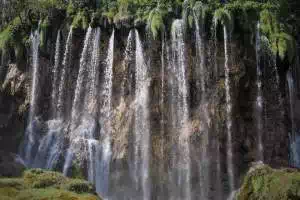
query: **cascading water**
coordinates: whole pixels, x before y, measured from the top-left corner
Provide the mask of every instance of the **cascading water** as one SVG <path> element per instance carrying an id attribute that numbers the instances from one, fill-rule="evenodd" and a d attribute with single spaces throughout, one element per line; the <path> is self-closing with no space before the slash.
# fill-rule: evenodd
<path id="1" fill-rule="evenodd" d="M 134 155 L 134 180 L 135 178 L 137 189 L 141 186 L 142 198 L 145 200 L 151 200 L 150 191 L 150 173 L 149 169 L 150 153 L 150 130 L 149 107 L 149 92 L 150 80 L 148 72 L 148 68 L 145 62 L 143 49 L 139 34 L 137 30 L 135 30 L 136 46 L 136 70 L 135 74 L 136 78 L 135 87 L 136 85 L 135 98 L 135 121 L 134 134 L 135 138 Z"/>
<path id="2" fill-rule="evenodd" d="M 35 133 L 35 129 L 38 125 L 38 121 L 34 119 L 36 115 L 37 103 L 40 88 L 39 81 L 39 52 L 40 36 L 38 28 L 34 33 L 31 34 L 31 38 L 32 62 L 32 79 L 30 101 L 30 106 L 28 122 L 28 126 L 25 133 L 25 139 L 21 147 L 21 155 L 27 166 L 30 167 L 32 163 L 33 159 L 32 155 L 34 150 L 34 145 L 35 147 L 38 140 L 37 136 L 38 137 Z"/>
<path id="3" fill-rule="evenodd" d="M 102 142 L 101 147 L 102 149 L 101 154 L 101 158 L 100 162 L 98 161 L 96 165 L 98 170 L 97 175 L 96 186 L 97 192 L 105 197 L 108 195 L 109 176 L 110 168 L 110 164 L 112 153 L 111 146 L 112 124 L 111 125 L 112 117 L 112 103 L 113 75 L 114 53 L 115 31 L 113 31 L 109 41 L 109 45 L 107 54 L 103 90 L 102 96 L 103 100 L 103 106 L 101 110 L 101 126 L 102 124 L 101 135 Z"/>
<path id="4" fill-rule="evenodd" d="M 300 138 L 297 136 L 294 117 L 295 117 L 295 106 L 294 108 L 295 102 L 295 86 L 292 74 L 289 70 L 287 73 L 287 80 L 289 91 L 290 109 L 290 115 L 292 126 L 290 136 L 290 161 L 291 165 L 295 167 L 299 167 L 300 165 L 299 154 L 299 150 Z"/>
<path id="5" fill-rule="evenodd" d="M 91 58 L 91 62 L 89 68 L 89 77 L 90 81 L 89 96 L 88 95 L 86 101 L 88 104 L 88 109 L 87 107 L 88 112 L 94 116 L 97 114 L 95 113 L 98 109 L 97 104 L 98 106 L 98 97 L 97 92 L 99 80 L 98 78 L 99 76 L 99 71 L 98 69 L 100 61 L 99 55 L 100 57 L 100 38 L 101 32 L 100 28 L 96 28 L 94 31 L 93 46 Z"/>
<path id="6" fill-rule="evenodd" d="M 89 151 L 94 150 L 93 146 L 97 146 L 98 142 L 95 138 L 95 133 L 97 129 L 97 124 L 95 118 L 91 114 L 88 109 L 88 104 L 84 104 L 86 99 L 87 101 L 90 96 L 90 89 L 87 87 L 91 86 L 87 82 L 88 77 L 92 77 L 96 78 L 96 76 L 91 73 L 96 66 L 92 66 L 99 61 L 94 61 L 99 59 L 98 53 L 100 53 L 95 50 L 100 49 L 96 46 L 92 45 L 92 42 L 99 42 L 100 35 L 100 31 L 95 30 L 89 27 L 86 33 L 84 43 L 82 54 L 81 54 L 79 70 L 76 85 L 72 110 L 71 115 L 71 123 L 69 137 L 70 144 L 66 156 L 63 171 L 65 175 L 67 175 L 70 167 L 72 166 L 72 163 L 75 158 L 75 154 L 80 157 L 89 160 L 90 173 L 94 171 L 94 166 L 93 162 L 89 159 L 93 153 Z M 96 47 L 94 52 L 91 50 Z"/>
<path id="7" fill-rule="evenodd" d="M 206 99 L 207 98 L 206 89 L 205 76 L 206 78 L 205 60 L 204 47 L 203 31 L 204 27 L 203 26 L 203 22 L 199 23 L 199 21 L 195 20 L 196 30 L 195 34 L 196 36 L 196 46 L 197 58 L 199 59 L 197 69 L 198 67 L 199 73 L 196 75 L 200 76 L 201 99 L 200 103 L 201 113 L 202 114 L 201 118 L 201 122 L 200 129 L 203 134 L 202 138 L 203 138 L 201 145 L 201 153 L 199 163 L 200 190 L 200 198 L 204 200 L 208 198 L 208 192 L 210 185 L 209 181 L 210 181 L 209 174 L 210 176 L 209 167 L 209 162 L 210 164 L 208 152 L 209 142 L 209 134 L 208 130 L 209 130 L 210 117 L 208 111 L 208 103 Z M 197 19 L 195 12 L 194 14 L 194 18 Z"/>
<path id="8" fill-rule="evenodd" d="M 263 105 L 262 86 L 262 73 L 260 63 L 261 56 L 260 58 L 261 48 L 260 28 L 260 24 L 258 21 L 256 31 L 256 62 L 257 60 L 256 66 L 257 79 L 256 77 L 257 92 L 255 110 L 256 108 L 255 116 L 256 121 L 257 119 L 257 124 L 258 144 L 258 151 L 257 158 L 259 161 L 263 161 L 263 144 L 262 140 L 263 128 L 263 118 L 262 120 L 263 114 Z"/>
<path id="9" fill-rule="evenodd" d="M 38 93 L 39 87 L 39 52 L 40 36 L 38 28 L 31 36 L 32 46 L 31 45 L 32 51 L 32 64 L 33 68 L 32 81 L 32 85 L 30 105 L 29 118 L 29 123 L 30 125 L 32 121 L 36 114 L 37 104 Z"/>
<path id="10" fill-rule="evenodd" d="M 130 30 L 127 40 L 127 42 L 125 52 L 125 57 L 122 64 L 124 74 L 123 77 L 121 92 L 122 97 L 126 96 L 124 95 L 129 93 L 131 93 L 131 84 L 129 80 L 127 79 L 131 79 L 130 76 L 131 75 L 129 70 L 129 66 L 132 60 L 133 54 L 132 56 L 133 49 L 134 35 L 134 31 L 132 30 Z"/>
<path id="11" fill-rule="evenodd" d="M 57 108 L 58 86 L 57 88 L 58 82 L 59 73 L 60 59 L 60 50 L 61 46 L 60 42 L 61 38 L 60 29 L 57 34 L 56 46 L 55 55 L 55 61 L 54 66 L 52 72 L 53 76 L 52 87 L 51 101 L 52 107 L 52 115 L 55 119 L 56 115 Z"/>
<path id="12" fill-rule="evenodd" d="M 172 25 L 172 47 L 171 51 L 172 53 L 172 79 L 172 107 L 171 109 L 173 125 L 173 131 L 178 130 L 175 137 L 176 143 L 176 147 L 173 151 L 173 156 L 171 159 L 173 169 L 170 175 L 170 182 L 172 199 L 182 199 L 191 200 L 191 185 L 190 181 L 191 171 L 191 167 L 189 137 L 189 128 L 187 123 L 189 118 L 188 99 L 188 89 L 186 77 L 186 71 L 187 69 L 185 53 L 185 47 L 183 29 L 183 20 L 175 20 Z"/>
<path id="13" fill-rule="evenodd" d="M 72 108 L 72 117 L 71 115 L 72 121 L 72 125 L 76 125 L 81 115 L 83 110 L 82 106 L 82 102 L 85 98 L 83 93 L 85 92 L 84 89 L 85 84 L 88 65 L 89 51 L 89 47 L 91 46 L 92 36 L 92 29 L 93 28 L 89 27 L 86 34 L 82 53 L 80 60 L 80 65 L 78 75 L 75 92 L 73 105 Z"/>
<path id="14" fill-rule="evenodd" d="M 226 98 L 226 103 L 227 119 L 226 123 L 227 131 L 227 146 L 226 144 L 227 150 L 227 170 L 229 181 L 229 191 L 230 193 L 234 191 L 234 186 L 235 188 L 234 181 L 234 172 L 233 165 L 232 136 L 232 106 L 231 91 L 230 87 L 231 87 L 230 83 L 230 79 L 229 56 L 229 49 L 228 45 L 229 45 L 228 31 L 226 26 L 224 25 L 223 29 L 224 31 L 224 40 L 225 60 L 225 78 Z"/>
<path id="15" fill-rule="evenodd" d="M 64 55 L 60 77 L 58 89 L 57 106 L 57 116 L 58 118 L 62 118 L 63 117 L 65 102 L 66 84 L 66 82 L 69 70 L 70 60 L 72 59 L 71 56 L 72 44 L 73 28 L 71 27 L 69 31 L 68 36 L 66 42 Z"/>

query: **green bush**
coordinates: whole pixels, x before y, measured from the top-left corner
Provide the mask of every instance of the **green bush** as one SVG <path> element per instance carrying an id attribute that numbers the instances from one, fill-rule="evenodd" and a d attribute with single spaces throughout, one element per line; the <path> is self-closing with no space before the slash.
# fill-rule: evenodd
<path id="1" fill-rule="evenodd" d="M 72 23 L 72 27 L 75 29 L 82 29 L 84 30 L 88 28 L 89 24 L 89 16 L 86 10 L 82 11 L 79 11 L 74 18 Z"/>
<path id="2" fill-rule="evenodd" d="M 40 169 L 34 169 L 26 171 L 25 171 L 24 175 L 24 179 L 25 183 L 29 185 L 34 188 L 45 188 L 51 186 L 56 187 L 60 187 L 61 184 L 65 182 L 66 182 L 66 178 L 61 174 L 56 172 L 46 171 L 44 171 Z"/>
<path id="3" fill-rule="evenodd" d="M 66 190 L 74 192 L 79 194 L 84 193 L 93 193 L 95 190 L 94 186 L 91 184 L 89 182 L 78 179 L 73 179 L 75 180 L 71 180 L 66 184 L 62 187 Z"/>
<path id="4" fill-rule="evenodd" d="M 1 200 L 71 200 L 100 200 L 100 198 L 95 195 L 95 187 L 86 181 L 77 179 L 72 179 L 65 177 L 60 173 L 56 172 L 46 171 L 39 169 L 32 169 L 24 172 L 23 178 L 17 179 L 0 178 L 0 194 Z"/>

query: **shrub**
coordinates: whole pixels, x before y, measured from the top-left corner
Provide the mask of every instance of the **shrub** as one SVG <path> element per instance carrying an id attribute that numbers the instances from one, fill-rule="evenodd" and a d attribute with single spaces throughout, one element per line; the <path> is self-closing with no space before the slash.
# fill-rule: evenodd
<path id="1" fill-rule="evenodd" d="M 86 181 L 84 181 L 79 179 L 75 179 L 73 180 L 69 180 L 68 183 L 63 186 L 63 188 L 69 191 L 71 191 L 79 194 L 84 193 L 94 193 L 95 191 L 95 189 L 93 185 Z"/>

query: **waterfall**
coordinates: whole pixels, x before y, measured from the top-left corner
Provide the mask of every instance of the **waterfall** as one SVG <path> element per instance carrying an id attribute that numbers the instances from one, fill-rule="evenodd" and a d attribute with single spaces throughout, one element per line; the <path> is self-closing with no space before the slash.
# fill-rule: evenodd
<path id="1" fill-rule="evenodd" d="M 82 52 L 80 62 L 79 70 L 77 79 L 71 116 L 71 124 L 69 136 L 70 145 L 66 155 L 64 166 L 64 174 L 67 175 L 70 167 L 72 166 L 72 162 L 75 156 L 82 158 L 88 162 L 88 173 L 90 182 L 94 182 L 94 176 L 96 167 L 92 158 L 95 153 L 97 154 L 99 143 L 95 138 L 95 133 L 97 129 L 97 123 L 95 117 L 89 108 L 90 104 L 85 102 L 90 100 L 91 94 L 95 99 L 97 80 L 97 73 L 96 73 L 99 62 L 99 53 L 100 29 L 93 29 L 89 27 L 86 33 Z M 66 72 L 70 61 L 70 56 L 65 52 L 66 59 L 63 63 L 66 67 Z M 71 40 L 72 35 L 72 31 L 70 31 L 68 40 Z M 66 47 L 66 51 L 71 50 Z"/>
<path id="2" fill-rule="evenodd" d="M 299 166 L 300 163 L 298 158 L 297 147 L 297 141 L 295 124 L 294 117 L 294 111 L 295 89 L 294 81 L 292 75 L 292 74 L 289 70 L 287 73 L 287 80 L 289 92 L 290 108 L 290 115 L 292 126 L 291 132 L 290 134 L 291 148 L 290 146 L 291 154 L 290 159 L 291 165 L 295 167 Z"/>
<path id="3" fill-rule="evenodd" d="M 80 65 L 78 75 L 75 92 L 73 105 L 72 108 L 72 117 L 71 115 L 72 121 L 72 125 L 76 126 L 76 124 L 80 118 L 80 117 L 82 110 L 82 100 L 84 100 L 84 95 L 83 97 L 84 90 L 84 86 L 85 86 L 84 82 L 88 80 L 86 80 L 86 75 L 88 66 L 89 48 L 91 45 L 92 32 L 92 28 L 90 27 L 89 27 L 85 36 L 84 44 L 82 54 L 80 60 Z"/>
<path id="4" fill-rule="evenodd" d="M 102 116 L 101 123 L 102 127 L 101 134 L 102 144 L 101 161 L 96 164 L 98 172 L 97 175 L 97 180 L 96 184 L 97 192 L 105 197 L 108 195 L 109 174 L 110 170 L 110 164 L 112 153 L 111 146 L 112 124 L 111 125 L 112 117 L 112 104 L 113 82 L 113 74 L 114 54 L 115 32 L 114 29 L 110 38 L 106 61 L 106 67 L 105 72 L 103 89 L 102 98 L 104 99 L 103 106 L 101 110 L 101 118 Z"/>
<path id="5" fill-rule="evenodd" d="M 206 73 L 205 64 L 204 41 L 203 37 L 204 29 L 202 22 L 200 27 L 198 20 L 195 20 L 196 30 L 195 34 L 196 36 L 196 47 L 197 57 L 199 60 L 197 66 L 197 70 L 199 70 L 196 77 L 200 76 L 201 100 L 200 104 L 201 112 L 201 120 L 202 118 L 201 124 L 199 128 L 203 133 L 203 139 L 201 145 L 201 151 L 199 167 L 200 186 L 201 194 L 200 198 L 204 200 L 208 198 L 208 192 L 210 185 L 209 180 L 210 182 L 209 175 L 210 175 L 209 168 L 209 162 L 210 164 L 208 152 L 209 142 L 209 129 L 210 117 L 208 111 L 208 106 L 206 90 L 206 79 L 205 81 Z M 196 15 L 194 12 L 195 19 L 197 19 Z"/>
<path id="6" fill-rule="evenodd" d="M 38 123 L 39 123 L 38 119 L 34 119 L 35 115 L 36 117 L 37 101 L 38 97 L 40 88 L 39 81 L 39 51 L 40 37 L 38 29 L 33 33 L 32 33 L 30 39 L 31 37 L 32 65 L 32 81 L 31 85 L 30 106 L 28 122 L 28 125 L 25 132 L 25 140 L 24 140 L 22 145 L 21 146 L 21 154 L 23 158 L 28 167 L 32 165 L 33 158 L 32 154 L 35 153 L 33 148 L 36 146 L 36 142 L 38 141 L 37 135 L 36 135 L 34 130 L 38 128 Z"/>
<path id="7" fill-rule="evenodd" d="M 143 49 L 139 34 L 137 30 L 135 30 L 136 42 L 136 70 L 135 74 L 136 78 L 135 87 L 136 85 L 135 98 L 135 125 L 134 129 L 135 141 L 135 155 L 134 160 L 135 164 L 134 168 L 135 174 L 135 178 L 137 186 L 141 185 L 143 198 L 145 200 L 151 200 L 150 191 L 150 178 L 149 174 L 150 149 L 150 136 L 149 101 L 149 92 L 150 80 L 148 72 L 148 68 L 145 62 Z"/>
<path id="8" fill-rule="evenodd" d="M 124 97 L 127 92 L 130 94 L 131 92 L 131 84 L 128 79 L 130 79 L 130 72 L 129 67 L 131 60 L 133 56 L 132 54 L 133 46 L 134 35 L 133 30 L 130 30 L 127 40 L 127 42 L 125 52 L 125 57 L 122 64 L 123 70 L 123 74 L 124 72 L 123 78 L 121 92 L 122 97 Z"/>
<path id="9" fill-rule="evenodd" d="M 261 56 L 260 58 L 261 48 L 260 28 L 260 24 L 258 21 L 256 31 L 256 62 L 257 60 L 256 67 L 257 76 L 256 78 L 257 92 L 256 101 L 256 105 L 255 110 L 256 108 L 255 117 L 256 121 L 257 119 L 257 124 L 258 144 L 258 153 L 257 157 L 259 161 L 263 161 L 263 144 L 262 140 L 263 128 L 263 118 L 262 120 L 263 114 L 263 105 L 262 86 L 262 73 L 260 63 Z"/>
<path id="10" fill-rule="evenodd" d="M 93 40 L 92 45 L 93 43 L 91 57 L 91 62 L 88 69 L 89 70 L 89 74 L 90 84 L 89 93 L 90 94 L 86 95 L 86 98 L 85 103 L 86 101 L 88 105 L 88 109 L 87 107 L 88 112 L 94 116 L 95 116 L 98 109 L 98 97 L 97 93 L 99 80 L 99 71 L 98 69 L 100 61 L 100 38 L 101 32 L 100 28 L 95 28 L 97 29 L 93 31 L 94 33 Z"/>
<path id="11" fill-rule="evenodd" d="M 70 60 L 72 59 L 71 54 L 72 46 L 72 42 L 73 28 L 71 27 L 69 31 L 68 36 L 66 42 L 64 55 L 60 77 L 58 89 L 57 106 L 57 117 L 62 118 L 63 113 L 65 110 L 63 109 L 65 105 L 65 102 L 66 82 L 69 71 Z"/>
<path id="12" fill-rule="evenodd" d="M 52 117 L 56 118 L 57 107 L 58 87 L 57 88 L 58 82 L 60 61 L 60 49 L 61 47 L 60 42 L 61 38 L 60 33 L 60 29 L 57 34 L 57 37 L 55 51 L 55 61 L 54 66 L 52 72 L 53 76 L 52 87 L 51 101 L 52 109 Z"/>
<path id="13" fill-rule="evenodd" d="M 298 136 L 296 124 L 295 119 L 295 107 L 296 93 L 295 82 L 291 71 L 288 71 L 287 74 L 287 80 L 289 92 L 290 108 L 290 116 L 292 127 L 291 126 L 291 131 L 289 135 L 290 145 L 290 162 L 293 167 L 295 167 L 299 168 L 300 166 L 300 153 L 299 149 L 300 143 L 300 137 Z"/>
<path id="14" fill-rule="evenodd" d="M 227 119 L 226 123 L 227 131 L 227 170 L 229 181 L 229 191 L 230 193 L 234 191 L 234 187 L 235 187 L 234 183 L 234 179 L 233 158 L 233 153 L 232 148 L 233 150 L 232 141 L 232 106 L 231 91 L 230 86 L 231 88 L 230 78 L 229 57 L 229 51 L 228 42 L 229 42 L 227 26 L 226 28 L 225 24 L 223 28 L 224 32 L 224 39 L 225 59 L 225 78 L 226 98 L 226 103 Z"/>
<path id="15" fill-rule="evenodd" d="M 39 87 L 39 49 L 40 39 L 40 35 L 37 28 L 37 30 L 33 33 L 31 34 L 31 38 L 32 44 L 31 49 L 32 47 L 32 68 L 33 66 L 32 82 L 30 100 L 29 120 L 29 124 L 31 124 L 32 121 L 36 114 L 37 104 L 38 93 L 40 88 Z"/>
<path id="16" fill-rule="evenodd" d="M 219 77 L 219 72 L 217 60 L 218 51 L 218 47 L 217 32 L 217 27 L 218 23 L 217 19 L 214 19 L 213 21 L 214 25 L 213 23 L 213 29 L 212 33 L 213 31 L 214 43 L 214 68 L 215 78 L 217 81 L 218 75 Z"/>
<path id="17" fill-rule="evenodd" d="M 172 25 L 172 80 L 171 82 L 172 86 L 172 107 L 171 109 L 173 126 L 173 130 L 177 132 L 175 137 L 177 147 L 173 151 L 173 157 L 171 158 L 173 167 L 170 178 L 172 190 L 172 199 L 182 199 L 191 200 L 191 185 L 190 181 L 191 171 L 191 167 L 189 139 L 189 128 L 187 124 L 189 118 L 188 99 L 188 91 L 186 66 L 185 47 L 183 29 L 183 20 L 175 20 Z"/>

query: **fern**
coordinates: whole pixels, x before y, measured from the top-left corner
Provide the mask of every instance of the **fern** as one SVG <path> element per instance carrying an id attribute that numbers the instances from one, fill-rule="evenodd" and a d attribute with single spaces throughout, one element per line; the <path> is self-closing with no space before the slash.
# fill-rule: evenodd
<path id="1" fill-rule="evenodd" d="M 290 35 L 286 33 L 281 32 L 281 33 L 276 35 L 276 47 L 275 52 L 278 53 L 279 57 L 283 60 L 287 57 L 290 63 L 292 63 L 295 55 L 296 49 L 295 45 L 295 41 L 293 37 Z"/>
<path id="2" fill-rule="evenodd" d="M 279 55 L 280 59 L 285 59 L 287 55 L 288 57 L 289 62 L 292 62 L 295 56 L 295 40 L 293 36 L 286 30 L 283 28 L 284 26 L 281 27 L 281 25 L 275 14 L 274 14 L 267 10 L 263 10 L 260 15 L 261 27 L 261 31 L 265 36 L 269 38 L 270 44 L 272 51 L 275 55 Z"/>
<path id="3" fill-rule="evenodd" d="M 151 12 L 149 16 L 148 25 L 149 25 L 154 38 L 157 38 L 159 31 L 164 27 L 163 18 L 163 17 L 159 11 L 154 10 L 154 11 Z"/>
<path id="4" fill-rule="evenodd" d="M 195 19 L 193 20 L 196 20 L 202 24 L 206 23 L 205 22 L 205 18 L 207 17 L 209 9 L 207 5 L 202 3 L 203 2 L 198 1 L 198 3 L 197 1 L 193 7 L 193 11 Z"/>
<path id="5" fill-rule="evenodd" d="M 72 23 L 72 27 L 75 29 L 80 28 L 80 29 L 84 29 L 84 30 L 88 28 L 89 24 L 89 22 L 88 13 L 85 11 L 79 11 L 74 18 Z"/>
<path id="6" fill-rule="evenodd" d="M 150 12 L 148 16 L 147 25 L 150 29 L 154 38 L 155 39 L 156 39 L 160 31 L 164 29 L 165 27 L 164 23 L 164 19 L 168 13 L 168 8 L 165 6 L 161 4 L 158 4 L 156 8 L 155 8 Z"/>
<path id="7" fill-rule="evenodd" d="M 233 29 L 233 19 L 232 15 L 230 11 L 224 8 L 221 8 L 217 9 L 214 13 L 214 18 L 215 24 L 219 24 L 218 23 L 222 24 L 222 25 L 227 27 L 228 29 L 232 31 Z"/>

